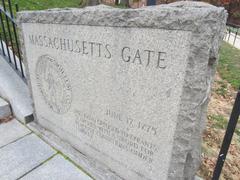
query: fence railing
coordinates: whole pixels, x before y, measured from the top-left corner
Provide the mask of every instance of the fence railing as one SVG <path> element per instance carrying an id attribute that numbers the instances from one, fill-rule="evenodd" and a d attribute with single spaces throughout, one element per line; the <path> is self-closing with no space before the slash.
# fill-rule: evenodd
<path id="1" fill-rule="evenodd" d="M 237 25 L 228 23 L 227 26 L 227 28 L 225 33 L 224 40 L 236 47 L 239 48 L 240 48 L 240 25 Z"/>
<path id="2" fill-rule="evenodd" d="M 17 26 L 14 16 L 11 0 L 1 0 L 0 7 L 0 51 L 1 55 L 5 58 L 10 65 L 22 79 L 26 82 L 24 65 L 22 61 L 22 55 L 20 49 Z M 14 11 L 17 12 L 18 10 L 18 6 L 16 3 Z"/>
<path id="3" fill-rule="evenodd" d="M 212 180 L 218 180 L 220 176 L 229 148 L 233 137 L 236 126 L 237 125 L 240 114 L 240 86 L 236 97 L 236 99 L 233 108 L 227 128 L 222 144 L 218 157 L 217 161 L 213 174 Z"/>

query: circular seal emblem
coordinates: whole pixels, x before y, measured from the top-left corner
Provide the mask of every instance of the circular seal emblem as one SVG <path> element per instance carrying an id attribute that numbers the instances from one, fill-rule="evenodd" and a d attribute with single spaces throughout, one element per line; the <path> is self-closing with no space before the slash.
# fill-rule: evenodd
<path id="1" fill-rule="evenodd" d="M 71 105 L 72 99 L 72 91 L 71 87 L 70 82 L 64 71 L 63 67 L 53 58 L 48 55 L 44 55 L 39 57 L 36 66 L 36 75 L 37 83 L 44 100 L 48 105 L 55 113 L 62 114 L 66 113 L 69 109 Z"/>

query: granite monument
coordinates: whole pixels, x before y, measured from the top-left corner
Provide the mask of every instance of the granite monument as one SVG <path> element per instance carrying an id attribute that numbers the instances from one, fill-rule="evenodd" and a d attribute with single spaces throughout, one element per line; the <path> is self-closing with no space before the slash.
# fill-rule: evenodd
<path id="1" fill-rule="evenodd" d="M 28 81 L 31 89 L 35 110 L 35 119 L 37 123 L 59 136 L 87 156 L 94 158 L 108 167 L 121 178 L 131 180 L 138 180 L 193 179 L 200 162 L 201 136 L 206 118 L 206 110 L 209 97 L 210 89 L 218 58 L 219 45 L 223 37 L 227 14 L 223 8 L 219 8 L 200 2 L 178 2 L 173 4 L 133 9 L 120 9 L 102 5 L 80 9 L 58 9 L 42 11 L 22 12 L 18 13 L 18 21 L 21 27 L 23 51 L 28 72 Z"/>

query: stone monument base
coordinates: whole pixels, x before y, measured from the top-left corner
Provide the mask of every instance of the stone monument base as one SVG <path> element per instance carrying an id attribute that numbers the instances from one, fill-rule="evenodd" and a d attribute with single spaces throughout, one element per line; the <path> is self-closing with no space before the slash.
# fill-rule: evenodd
<path id="1" fill-rule="evenodd" d="M 78 167 L 82 168 L 83 171 L 89 175 L 89 176 L 99 180 L 124 180 L 116 174 L 103 164 L 95 160 L 94 159 L 83 154 L 73 147 L 68 143 L 64 141 L 54 134 L 35 122 L 32 122 L 28 124 L 28 127 L 37 134 L 45 141 L 59 151 L 70 158 Z M 203 180 L 203 179 L 196 175 L 194 180 Z"/>
<path id="2" fill-rule="evenodd" d="M 97 161 L 92 158 L 85 155 L 80 152 L 68 143 L 64 141 L 57 136 L 40 125 L 33 121 L 27 124 L 28 127 L 37 134 L 45 141 L 59 151 L 70 158 L 72 160 L 85 172 L 90 176 L 98 180 L 122 180 L 122 178 L 120 177 L 103 164 Z"/>

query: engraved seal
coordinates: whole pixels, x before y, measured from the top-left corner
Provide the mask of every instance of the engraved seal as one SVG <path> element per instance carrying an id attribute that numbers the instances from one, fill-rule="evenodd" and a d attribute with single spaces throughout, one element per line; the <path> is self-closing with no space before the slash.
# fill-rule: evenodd
<path id="1" fill-rule="evenodd" d="M 48 55 L 44 55 L 39 57 L 36 66 L 36 75 L 37 83 L 44 100 L 49 107 L 56 113 L 61 114 L 67 113 L 71 105 L 72 99 L 72 91 L 70 82 L 62 66 L 53 58 Z"/>

